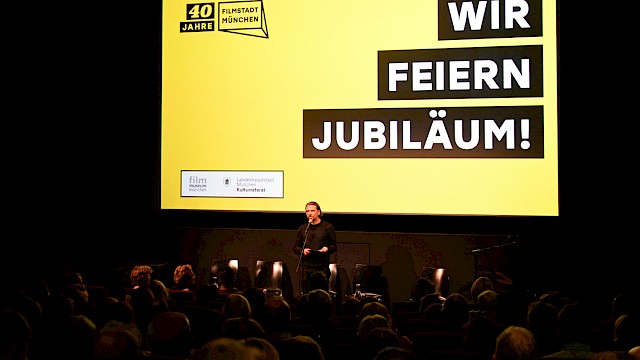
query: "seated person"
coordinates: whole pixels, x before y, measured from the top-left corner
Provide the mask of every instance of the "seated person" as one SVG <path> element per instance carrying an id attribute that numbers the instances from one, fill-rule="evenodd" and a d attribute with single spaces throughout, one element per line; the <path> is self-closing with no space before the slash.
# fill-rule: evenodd
<path id="1" fill-rule="evenodd" d="M 194 285 L 196 276 L 191 265 L 189 264 L 185 264 L 177 266 L 174 272 L 173 278 L 175 285 L 170 289 L 175 290 L 181 290 L 188 291 L 193 290 Z"/>
<path id="2" fill-rule="evenodd" d="M 219 270 L 218 277 L 218 297 L 224 299 L 230 294 L 235 293 L 240 293 L 240 290 L 236 286 L 236 276 L 235 271 L 230 267 L 226 266 Z"/>

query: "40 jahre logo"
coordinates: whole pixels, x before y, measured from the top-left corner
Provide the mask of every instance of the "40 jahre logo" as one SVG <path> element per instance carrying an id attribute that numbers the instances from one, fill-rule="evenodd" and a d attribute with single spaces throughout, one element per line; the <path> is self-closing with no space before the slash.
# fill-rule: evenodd
<path id="1" fill-rule="evenodd" d="M 219 31 L 264 38 L 268 38 L 268 33 L 264 6 L 262 0 L 256 1 L 221 2 L 217 3 L 198 3 L 186 5 L 186 21 L 180 23 L 180 33 L 208 32 Z"/>

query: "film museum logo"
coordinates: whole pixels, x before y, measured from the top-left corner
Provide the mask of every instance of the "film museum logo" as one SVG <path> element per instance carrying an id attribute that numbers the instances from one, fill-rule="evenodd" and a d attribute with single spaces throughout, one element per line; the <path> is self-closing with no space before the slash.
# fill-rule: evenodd
<path id="1" fill-rule="evenodd" d="M 216 8 L 216 3 L 198 3 L 186 5 L 186 21 L 180 23 L 180 32 L 183 33 L 219 31 L 264 38 L 268 38 L 268 33 L 263 3 L 260 1 L 251 1 L 219 2 Z"/>

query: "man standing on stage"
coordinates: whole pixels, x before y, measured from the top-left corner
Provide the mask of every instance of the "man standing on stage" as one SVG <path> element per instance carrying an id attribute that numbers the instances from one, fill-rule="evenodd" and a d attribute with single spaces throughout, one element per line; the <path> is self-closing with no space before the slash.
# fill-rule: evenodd
<path id="1" fill-rule="evenodd" d="M 321 271 L 325 273 L 328 282 L 330 275 L 330 254 L 335 253 L 337 249 L 336 235 L 335 230 L 332 224 L 322 219 L 323 214 L 319 204 L 314 201 L 306 203 L 305 211 L 308 222 L 299 226 L 296 236 L 296 241 L 293 249 L 295 254 L 300 256 L 297 273 L 301 275 L 302 293 L 308 293 L 309 289 L 309 279 L 312 274 L 317 271 Z"/>

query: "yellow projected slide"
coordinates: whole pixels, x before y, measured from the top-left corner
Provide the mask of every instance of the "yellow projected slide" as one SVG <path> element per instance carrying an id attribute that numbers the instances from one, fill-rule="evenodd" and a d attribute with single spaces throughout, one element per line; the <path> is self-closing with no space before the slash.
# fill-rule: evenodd
<path id="1" fill-rule="evenodd" d="M 179 0 L 163 2 L 162 69 L 161 209 L 287 212 L 299 212 L 307 201 L 316 200 L 332 213 L 539 216 L 558 216 L 558 147 L 556 1 L 509 0 L 491 1 L 409 0 L 400 2 L 378 1 L 326 1 L 272 0 L 197 3 Z"/>

